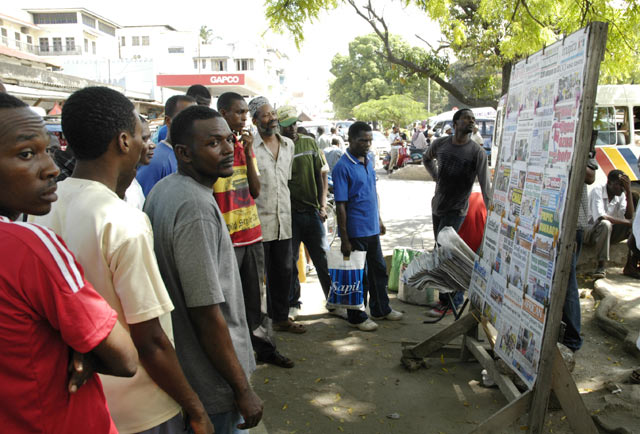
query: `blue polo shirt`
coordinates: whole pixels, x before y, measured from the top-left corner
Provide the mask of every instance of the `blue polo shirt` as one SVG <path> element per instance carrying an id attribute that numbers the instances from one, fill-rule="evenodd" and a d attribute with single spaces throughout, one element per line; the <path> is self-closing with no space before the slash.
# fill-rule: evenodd
<path id="1" fill-rule="evenodd" d="M 177 171 L 177 161 L 173 149 L 165 141 L 161 141 L 155 150 L 149 165 L 138 167 L 136 178 L 142 188 L 145 197 L 147 196 L 155 184 L 161 179 Z"/>
<path id="2" fill-rule="evenodd" d="M 347 150 L 336 164 L 332 172 L 332 176 L 335 202 L 346 202 L 347 222 L 347 229 L 350 238 L 355 238 L 372 236 L 380 234 L 375 169 L 372 158 L 367 157 L 364 163 L 360 161 Z"/>

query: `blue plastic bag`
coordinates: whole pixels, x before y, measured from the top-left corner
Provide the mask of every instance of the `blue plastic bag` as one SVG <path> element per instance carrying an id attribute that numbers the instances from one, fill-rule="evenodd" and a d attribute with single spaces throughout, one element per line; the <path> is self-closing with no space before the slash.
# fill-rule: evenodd
<path id="1" fill-rule="evenodd" d="M 327 308 L 336 308 L 340 307 L 348 309 L 359 310 L 364 309 L 363 279 L 366 256 L 366 252 L 362 251 L 353 251 L 348 259 L 345 259 L 340 251 L 330 250 L 327 254 L 328 267 L 331 280 L 331 286 L 327 302 Z"/>

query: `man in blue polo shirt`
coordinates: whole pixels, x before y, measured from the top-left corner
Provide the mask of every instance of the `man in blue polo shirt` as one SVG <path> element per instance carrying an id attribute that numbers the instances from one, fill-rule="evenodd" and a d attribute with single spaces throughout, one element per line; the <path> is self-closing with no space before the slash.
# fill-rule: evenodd
<path id="1" fill-rule="evenodd" d="M 349 147 L 334 168 L 332 174 L 342 252 L 344 256 L 350 256 L 351 251 L 366 251 L 366 272 L 364 286 L 365 304 L 368 300 L 371 317 L 377 320 L 385 319 L 394 321 L 402 319 L 403 314 L 390 308 L 386 287 L 387 280 L 386 265 L 382 253 L 379 236 L 387 232 L 380 218 L 377 194 L 374 161 L 368 154 L 373 140 L 371 126 L 359 121 L 351 125 L 348 132 Z M 348 310 L 348 320 L 350 325 L 364 331 L 375 331 L 378 325 L 368 317 L 365 311 L 355 310 Z"/>

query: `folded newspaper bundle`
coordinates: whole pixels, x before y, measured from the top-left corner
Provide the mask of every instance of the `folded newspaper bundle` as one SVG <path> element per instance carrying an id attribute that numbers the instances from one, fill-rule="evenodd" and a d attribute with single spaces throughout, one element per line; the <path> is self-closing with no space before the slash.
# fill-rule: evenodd
<path id="1" fill-rule="evenodd" d="M 402 277 L 404 283 L 419 289 L 433 288 L 442 293 L 461 291 L 466 291 L 469 287 L 473 267 L 477 256 L 459 236 L 453 228 L 447 226 L 439 232 L 437 241 L 439 245 L 436 249 L 416 257 L 407 267 Z"/>

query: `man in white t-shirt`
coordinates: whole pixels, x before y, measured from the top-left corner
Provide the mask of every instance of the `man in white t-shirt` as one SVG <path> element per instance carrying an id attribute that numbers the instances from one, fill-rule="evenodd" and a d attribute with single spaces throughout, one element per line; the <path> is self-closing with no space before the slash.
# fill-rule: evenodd
<path id="1" fill-rule="evenodd" d="M 585 244 L 595 244 L 598 262 L 593 277 L 598 278 L 605 277 L 605 263 L 609 258 L 610 243 L 616 243 L 628 238 L 631 230 L 634 207 L 630 189 L 630 178 L 620 170 L 615 169 L 609 172 L 607 183 L 596 187 L 589 193 L 589 226 L 585 234 Z"/>
<path id="2" fill-rule="evenodd" d="M 101 380 L 111 415 L 120 433 L 142 433 L 147 432 L 182 433 L 185 427 L 180 408 L 188 415 L 193 430 L 198 433 L 213 433 L 213 426 L 200 400 L 186 379 L 178 361 L 173 345 L 173 334 L 170 314 L 174 307 L 161 278 L 153 248 L 153 236 L 149 220 L 143 212 L 125 203 L 122 199 L 135 174 L 143 149 L 141 123 L 132 103 L 121 93 L 105 87 L 87 87 L 72 94 L 65 104 L 62 113 L 62 129 L 77 161 L 73 175 L 58 185 L 58 200 L 48 215 L 35 218 L 36 222 L 49 227 L 66 241 L 85 271 L 87 279 L 118 314 L 118 320 L 129 332 L 139 354 L 140 364 L 133 378 L 119 378 L 102 375 Z"/>

